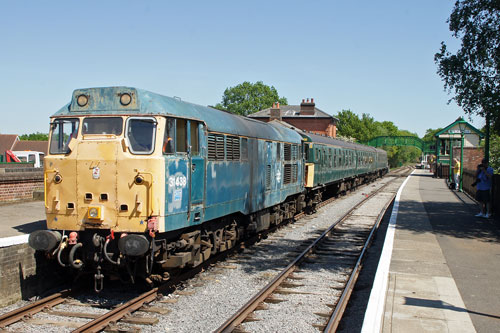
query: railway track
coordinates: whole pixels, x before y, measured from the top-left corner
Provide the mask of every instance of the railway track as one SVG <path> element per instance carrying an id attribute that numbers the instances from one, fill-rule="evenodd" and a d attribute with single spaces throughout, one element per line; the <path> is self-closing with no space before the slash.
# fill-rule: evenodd
<path id="1" fill-rule="evenodd" d="M 121 331 L 116 324 L 119 320 L 134 324 L 155 324 L 154 318 L 145 319 L 131 315 L 138 310 L 146 310 L 146 304 L 154 301 L 173 287 L 177 283 L 196 274 L 200 270 L 188 273 L 173 280 L 159 288 L 155 288 L 147 292 L 127 301 L 100 315 L 77 312 L 58 311 L 53 308 L 68 301 L 76 292 L 71 290 L 67 290 L 50 296 L 8 313 L 0 316 L 0 328 L 4 329 L 16 322 L 27 319 L 27 325 L 31 322 L 38 325 L 43 325 L 43 320 L 36 321 L 32 319 L 33 315 L 43 311 L 55 315 L 65 317 L 73 317 L 92 319 L 86 323 L 66 323 L 66 326 L 74 327 L 74 332 L 98 332 L 104 329 L 115 331 Z M 322 240 L 314 241 L 315 245 L 307 247 L 302 253 L 302 259 L 293 260 L 298 264 L 311 264 L 315 262 L 325 260 L 318 257 L 333 259 L 332 265 L 340 259 L 344 264 L 353 260 L 354 254 L 337 247 L 341 244 L 357 242 L 369 233 L 374 234 L 366 230 L 348 231 L 349 227 L 345 225 L 343 231 L 334 231 L 335 227 L 344 223 L 350 217 L 356 215 L 353 210 L 335 223 L 333 227 L 322 234 Z M 305 295 L 309 293 L 300 291 L 296 293 L 287 289 L 306 286 L 302 283 L 293 283 L 293 281 L 302 281 L 301 272 L 295 265 L 289 273 L 285 273 L 278 279 L 281 283 L 274 288 L 274 294 L 285 295 Z M 263 301 L 270 302 L 282 302 L 279 298 L 267 295 L 264 299 L 259 301 L 253 310 L 265 308 Z M 345 295 L 340 296 L 340 300 L 347 300 L 355 281 L 355 276 L 345 289 Z M 220 331 L 241 330 L 243 320 L 236 325 L 232 323 Z M 332 312 L 341 314 L 345 308 L 344 301 L 337 302 L 338 309 Z M 344 252 L 341 257 L 328 255 L 324 256 L 326 250 L 329 254 Z M 217 257 L 206 264 L 211 265 L 222 258 Z M 324 206 L 335 199 L 333 198 L 323 202 L 320 206 Z M 295 220 L 301 219 L 305 215 L 299 214 Z M 360 266 L 361 259 L 357 259 L 356 267 Z M 362 201 L 365 203 L 374 196 L 371 196 Z M 252 316 L 246 316 L 246 320 L 253 320 Z M 338 285 L 332 290 L 341 290 Z M 228 252 L 222 256 L 228 256 Z M 324 312 L 321 316 L 325 316 Z"/>
<path id="2" fill-rule="evenodd" d="M 74 291 L 70 290 L 64 290 L 64 291 L 56 293 L 44 298 L 12 311 L 0 316 L 0 329 L 4 329 L 8 326 L 23 319 L 31 317 L 35 314 L 49 308 L 51 308 L 66 301 L 68 297 L 74 294 Z"/>
<path id="3" fill-rule="evenodd" d="M 334 223 L 318 237 L 314 240 L 284 269 L 270 282 L 256 294 L 228 320 L 215 331 L 218 332 L 259 332 L 281 330 L 288 331 L 277 312 L 286 312 L 292 321 L 295 316 L 304 316 L 324 318 L 323 323 L 312 325 L 316 328 L 325 332 L 334 332 L 338 326 L 355 284 L 358 274 L 362 267 L 362 260 L 367 249 L 383 216 L 395 197 L 397 188 L 387 192 L 387 184 L 366 198 Z M 313 308 L 321 312 L 309 313 L 300 305 L 307 303 L 316 302 L 315 306 L 308 303 L 307 308 Z M 408 174 L 411 168 L 404 168 L 398 171 L 402 174 Z M 327 274 L 321 274 L 321 270 L 326 270 Z M 278 322 L 272 323 L 276 318 Z"/>

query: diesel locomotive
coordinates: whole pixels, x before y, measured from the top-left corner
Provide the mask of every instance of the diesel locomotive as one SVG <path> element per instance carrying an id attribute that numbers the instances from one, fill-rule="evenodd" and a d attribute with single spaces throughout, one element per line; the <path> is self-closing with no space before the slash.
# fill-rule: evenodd
<path id="1" fill-rule="evenodd" d="M 277 121 L 266 123 L 130 87 L 75 89 L 70 103 L 51 116 L 49 154 L 45 157 L 44 178 L 47 230 L 38 230 L 29 235 L 29 245 L 36 250 L 43 251 L 62 266 L 94 274 L 96 292 L 103 288 L 104 275 L 134 282 L 140 277 L 151 284 L 169 279 L 171 275 L 187 267 L 197 266 L 212 255 L 235 246 L 242 237 L 259 232 L 291 218 L 299 211 L 312 212 L 324 193 L 343 191 L 384 174 L 388 171 L 386 151 L 304 132 Z"/>

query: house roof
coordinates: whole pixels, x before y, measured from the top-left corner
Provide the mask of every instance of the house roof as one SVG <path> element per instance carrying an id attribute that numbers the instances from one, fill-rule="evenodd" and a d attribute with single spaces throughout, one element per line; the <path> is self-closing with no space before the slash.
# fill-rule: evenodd
<path id="1" fill-rule="evenodd" d="M 300 113 L 301 105 L 280 105 L 281 117 L 284 118 L 332 118 L 338 122 L 338 119 L 327 113 L 315 107 L 314 108 L 314 114 L 310 115 L 301 115 Z M 253 118 L 269 118 L 271 113 L 271 108 L 268 108 L 248 115 L 248 117 Z"/>
<path id="2" fill-rule="evenodd" d="M 20 140 L 15 143 L 14 146 L 12 150 L 15 151 L 32 151 L 43 152 L 46 156 L 48 152 L 48 141 L 44 141 L 24 140 Z"/>
<path id="3" fill-rule="evenodd" d="M 444 128 L 440 131 L 435 134 L 436 139 L 437 138 L 441 135 L 451 133 L 449 132 L 452 128 L 460 123 L 465 123 L 466 125 L 466 132 L 467 130 L 470 132 L 465 134 L 475 134 L 479 135 L 480 139 L 484 137 L 484 134 L 479 130 L 466 121 L 461 117 L 460 117 L 455 120 L 455 121 Z"/>
<path id="4" fill-rule="evenodd" d="M 4 154 L 6 150 L 13 150 L 13 147 L 16 141 L 18 141 L 18 135 L 14 134 L 0 134 L 0 155 Z"/>

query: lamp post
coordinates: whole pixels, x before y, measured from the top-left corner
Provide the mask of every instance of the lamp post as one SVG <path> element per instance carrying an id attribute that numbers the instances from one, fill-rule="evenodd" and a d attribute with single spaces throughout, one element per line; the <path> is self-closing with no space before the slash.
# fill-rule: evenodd
<path id="1" fill-rule="evenodd" d="M 461 148 L 460 167 L 460 176 L 459 191 L 462 192 L 463 190 L 463 152 L 464 140 L 464 136 L 465 130 L 467 126 L 467 122 L 465 122 L 462 117 L 462 119 L 458 122 L 458 126 L 460 130 L 461 140 Z"/>

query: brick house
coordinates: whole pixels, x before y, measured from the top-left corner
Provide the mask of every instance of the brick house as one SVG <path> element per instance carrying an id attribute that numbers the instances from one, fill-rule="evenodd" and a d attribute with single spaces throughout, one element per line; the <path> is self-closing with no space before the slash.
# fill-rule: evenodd
<path id="1" fill-rule="evenodd" d="M 461 117 L 459 117 L 453 122 L 435 134 L 436 144 L 436 160 L 437 164 L 441 164 L 450 165 L 450 163 L 454 157 L 463 160 L 463 169 L 475 170 L 480 161 L 484 155 L 484 151 L 480 146 L 481 139 L 484 138 L 484 134 Z M 461 156 L 462 144 L 462 138 L 463 140 L 463 149 L 464 157 Z"/>
<path id="2" fill-rule="evenodd" d="M 276 120 L 283 121 L 299 129 L 321 135 L 323 135 L 335 138 L 338 119 L 315 107 L 314 99 L 303 99 L 301 105 L 282 105 L 276 104 L 271 107 L 249 115 L 248 117 L 265 122 Z"/>

